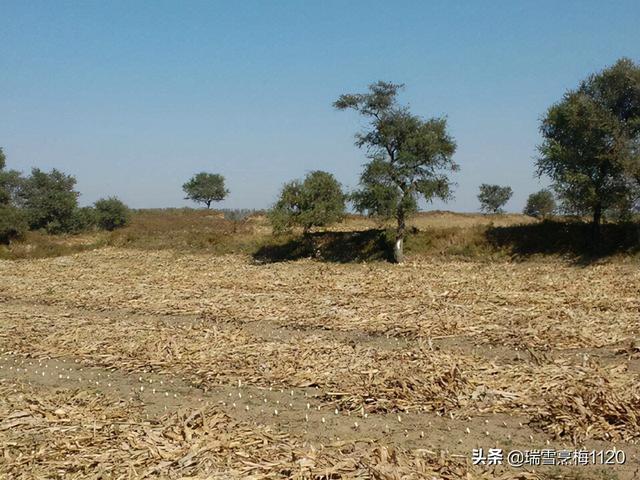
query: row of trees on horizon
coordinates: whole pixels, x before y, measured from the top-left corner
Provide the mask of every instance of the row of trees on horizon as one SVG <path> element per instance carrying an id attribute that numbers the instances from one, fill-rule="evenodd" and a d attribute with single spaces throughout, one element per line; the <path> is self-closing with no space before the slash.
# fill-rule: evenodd
<path id="1" fill-rule="evenodd" d="M 55 169 L 50 172 L 45 172 L 37 168 L 32 169 L 30 175 L 26 176 L 15 170 L 6 170 L 6 157 L 0 147 L 0 243 L 7 243 L 22 236 L 26 230 L 42 230 L 48 233 L 77 233 L 93 228 L 112 230 L 126 225 L 130 217 L 129 209 L 125 204 L 115 197 L 104 198 L 97 201 L 90 207 L 79 207 L 78 202 L 79 193 L 75 189 L 76 179 Z"/>
<path id="2" fill-rule="evenodd" d="M 301 227 L 307 230 L 315 226 L 325 226 L 341 219 L 345 215 L 347 202 L 357 202 L 361 192 L 345 193 L 340 183 L 331 173 L 319 170 L 308 173 L 303 180 L 294 180 L 284 184 L 276 204 L 269 212 L 272 220 L 278 231 L 286 231 L 295 226 Z M 183 187 L 187 199 L 203 204 L 210 210 L 212 203 L 224 200 L 229 193 L 225 186 L 225 180 L 222 175 L 204 172 L 200 172 L 192 177 Z M 508 186 L 481 184 L 478 196 L 481 212 L 496 214 L 505 213 L 503 208 L 513 195 L 513 190 Z M 542 190 L 529 196 L 523 213 L 540 218 L 545 218 L 556 213 L 556 206 L 553 194 L 547 190 Z M 316 219 L 305 218 L 310 215 Z"/>
<path id="3" fill-rule="evenodd" d="M 269 215 L 276 232 L 299 226 L 305 231 L 339 221 L 344 216 L 347 202 L 351 202 L 356 211 L 371 216 L 396 219 L 394 258 L 401 263 L 408 217 L 418 210 L 418 200 L 452 199 L 453 184 L 449 175 L 460 169 L 453 159 L 457 144 L 448 131 L 446 118 L 422 118 L 397 101 L 403 85 L 380 81 L 370 85 L 367 92 L 341 95 L 332 105 L 337 109 L 354 111 L 368 122 L 366 128 L 355 135 L 356 146 L 364 150 L 368 159 L 360 176 L 359 189 L 346 195 L 332 173 L 317 170 L 310 173 L 302 180 L 294 180 L 284 185 Z M 624 57 L 610 67 L 589 76 L 547 110 L 539 128 L 543 138 L 535 165 L 536 175 L 550 178 L 553 191 L 543 190 L 530 195 L 523 213 L 544 218 L 557 211 L 578 216 L 590 215 L 593 228 L 593 243 L 598 241 L 600 226 L 605 216 L 619 220 L 629 219 L 640 205 L 640 66 Z M 110 229 L 127 224 L 128 208 L 116 198 L 102 199 L 90 208 L 78 209 L 74 178 L 55 170 L 49 173 L 34 169 L 29 177 L 22 177 L 18 172 L 5 170 L 5 159 L 0 150 L 0 241 L 17 235 L 25 225 L 32 229 L 45 229 L 50 232 L 75 231 L 90 225 Z M 201 172 L 182 185 L 187 198 L 207 205 L 224 199 L 228 193 L 220 174 Z M 498 214 L 514 192 L 507 186 L 482 184 L 478 197 L 482 211 Z"/>
<path id="4" fill-rule="evenodd" d="M 435 199 L 446 201 L 452 198 L 451 173 L 460 169 L 453 159 L 457 145 L 447 130 L 446 118 L 423 119 L 398 102 L 398 95 L 403 85 L 380 81 L 369 86 L 368 92 L 342 95 L 332 105 L 339 110 L 353 110 L 369 122 L 367 128 L 356 134 L 356 146 L 365 150 L 368 160 L 360 176 L 359 189 L 346 196 L 332 174 L 321 171 L 312 172 L 303 180 L 296 180 L 285 184 L 270 215 L 275 228 L 281 230 L 297 225 L 306 230 L 338 221 L 345 213 L 345 201 L 350 200 L 357 211 L 373 216 L 395 219 L 397 223 L 394 256 L 397 263 L 402 261 L 407 217 L 417 210 L 420 197 L 430 203 Z M 628 220 L 640 205 L 640 67 L 631 60 L 623 58 L 610 67 L 589 76 L 548 109 L 540 127 L 543 140 L 535 166 L 537 176 L 550 178 L 562 212 L 579 216 L 591 215 L 593 229 L 592 243 L 598 244 L 601 223 L 606 215 L 621 220 Z M 499 212 L 512 195 L 511 187 L 483 184 L 478 195 L 482 211 Z M 524 213 L 545 218 L 556 210 L 554 194 L 547 189 L 529 196 Z"/>

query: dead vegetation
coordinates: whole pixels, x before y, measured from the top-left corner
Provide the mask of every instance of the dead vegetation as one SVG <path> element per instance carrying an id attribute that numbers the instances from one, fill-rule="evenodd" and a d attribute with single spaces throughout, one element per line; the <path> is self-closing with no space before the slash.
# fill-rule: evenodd
<path id="1" fill-rule="evenodd" d="M 285 235 L 274 236 L 266 216 L 260 212 L 227 216 L 221 211 L 184 209 L 135 210 L 129 226 L 110 232 L 95 231 L 72 235 L 49 235 L 39 232 L 29 232 L 23 241 L 17 241 L 8 246 L 0 245 L 0 259 L 28 259 L 61 256 L 110 246 L 150 251 L 163 250 L 221 255 L 228 254 L 252 255 L 258 262 L 267 263 L 313 258 L 324 261 L 346 263 L 368 261 L 388 261 L 392 256 L 392 223 L 351 214 L 343 221 L 326 229 L 316 230 L 305 236 L 300 229 Z M 434 211 L 418 213 L 408 221 L 407 254 L 415 258 L 459 258 L 483 261 L 536 258 L 543 256 L 562 257 L 574 262 L 589 263 L 605 257 L 618 257 L 637 260 L 640 246 L 640 229 L 637 224 L 603 224 L 599 251 L 593 251 L 588 244 L 589 225 L 577 219 L 558 219 L 542 222 L 528 216 L 517 214 L 485 215 Z"/>
<path id="2" fill-rule="evenodd" d="M 367 479 L 401 475 L 405 478 L 426 478 L 459 479 L 466 478 L 467 467 L 461 462 L 455 462 L 422 452 L 410 452 L 384 447 L 342 442 L 316 448 L 302 444 L 286 433 L 274 431 L 269 428 L 239 423 L 211 407 L 171 413 L 157 420 L 144 419 L 140 406 L 133 403 L 112 400 L 89 391 L 72 390 L 40 391 L 24 385 L 0 385 L 0 447 L 3 451 L 0 473 L 17 479 L 44 478 L 54 475 L 60 478 L 203 478 L 356 478 Z"/>
<path id="3" fill-rule="evenodd" d="M 586 368 L 577 367 L 568 369 L 548 379 L 544 386 L 543 397 L 545 404 L 541 411 L 533 416 L 531 423 L 559 437 L 568 437 L 575 443 L 592 437 L 618 441 L 632 441 L 640 437 L 640 384 L 637 376 L 633 377 L 626 375 L 621 364 L 607 370 L 593 364 Z"/>
<path id="4" fill-rule="evenodd" d="M 205 252 L 209 254 L 260 254 L 261 249 L 280 251 L 289 241 L 300 257 L 314 256 L 313 248 L 309 252 L 301 241 L 300 232 L 296 231 L 289 235 L 274 237 L 266 216 L 258 211 L 237 220 L 226 218 L 223 212 L 208 210 L 178 209 L 135 210 L 127 227 L 111 232 L 88 232 L 72 235 L 49 235 L 39 232 L 29 232 L 24 240 L 8 246 L 0 246 L 0 258 L 11 259 L 43 258 L 66 255 L 108 246 L 148 250 L 166 249 L 176 251 Z M 414 231 L 430 232 L 427 238 L 419 238 L 412 242 L 414 253 L 439 253 L 443 251 L 468 253 L 474 248 L 466 244 L 487 244 L 483 239 L 484 229 L 490 226 L 503 226 L 536 222 L 532 218 L 521 215 L 508 215 L 492 216 L 443 212 L 430 212 L 415 216 L 410 223 Z M 385 259 L 385 246 L 380 244 L 377 232 L 383 232 L 381 239 L 385 241 L 384 230 L 390 223 L 383 223 L 361 216 L 351 215 L 344 221 L 331 227 L 328 231 L 316 232 L 328 260 L 339 257 L 341 252 L 343 261 Z M 338 244 L 352 237 L 356 239 L 351 245 Z M 331 245 L 332 237 L 335 245 Z"/>
<path id="5" fill-rule="evenodd" d="M 640 432 L 640 362 L 635 347 L 640 335 L 640 273 L 634 263 L 616 262 L 579 267 L 548 262 L 477 262 L 424 258 L 400 266 L 385 263 L 347 264 L 303 261 L 258 265 L 249 256 L 200 254 L 104 248 L 67 257 L 0 262 L 0 352 L 22 361 L 56 359 L 136 378 L 153 374 L 165 379 L 183 379 L 194 391 L 212 394 L 221 390 L 237 395 L 234 386 L 296 393 L 296 404 L 272 406 L 260 416 L 243 417 L 244 403 L 221 398 L 206 404 L 188 404 L 159 416 L 151 413 L 139 395 L 119 397 L 117 393 L 48 378 L 46 386 L 30 370 L 24 382 L 0 372 L 0 447 L 4 456 L 0 474 L 13 478 L 55 477 L 62 478 L 268 478 L 562 478 L 540 473 L 471 468 L 468 461 L 471 448 L 516 441 L 558 445 L 622 445 L 635 463 Z M 321 428 L 330 441 L 308 443 L 304 431 Z M 358 442 L 358 423 L 379 436 Z M 305 395 L 311 391 L 315 417 L 308 421 Z M 394 422 L 394 437 L 385 440 L 385 423 Z M 278 425 L 265 422 L 265 418 L 283 419 Z"/>

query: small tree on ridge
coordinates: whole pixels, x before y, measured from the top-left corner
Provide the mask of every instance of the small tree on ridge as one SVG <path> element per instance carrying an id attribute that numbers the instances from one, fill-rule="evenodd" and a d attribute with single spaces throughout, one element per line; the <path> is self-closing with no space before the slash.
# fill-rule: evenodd
<path id="1" fill-rule="evenodd" d="M 195 175 L 187 182 L 183 186 L 183 190 L 186 194 L 186 198 L 197 203 L 202 203 L 206 205 L 208 210 L 213 202 L 223 200 L 229 192 L 225 187 L 224 178 L 222 175 L 202 172 Z"/>
<path id="2" fill-rule="evenodd" d="M 544 219 L 552 215 L 556 209 L 556 203 L 552 192 L 548 190 L 540 190 L 540 191 L 530 194 L 523 212 L 526 215 Z"/>
<path id="3" fill-rule="evenodd" d="M 345 197 L 340 184 L 331 173 L 321 171 L 313 171 L 307 175 L 303 181 L 295 180 L 284 185 L 276 203 L 269 213 L 269 218 L 276 233 L 288 230 L 295 226 L 301 226 L 306 234 L 313 227 L 321 227 L 343 220 L 345 212 Z"/>
<path id="4" fill-rule="evenodd" d="M 502 208 L 506 204 L 513 194 L 511 187 L 507 186 L 503 187 L 498 185 L 481 184 L 480 188 L 480 192 L 478 196 L 481 205 L 480 209 L 487 213 L 504 213 Z"/>
<path id="5" fill-rule="evenodd" d="M 95 213 L 95 221 L 99 228 L 110 231 L 126 226 L 130 218 L 130 213 L 129 209 L 122 201 L 115 197 L 110 197 L 108 198 L 99 200 L 94 203 Z"/>

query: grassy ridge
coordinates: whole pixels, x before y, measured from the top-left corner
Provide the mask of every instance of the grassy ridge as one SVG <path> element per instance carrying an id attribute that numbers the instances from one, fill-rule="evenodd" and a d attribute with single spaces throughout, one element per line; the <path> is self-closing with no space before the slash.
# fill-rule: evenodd
<path id="1" fill-rule="evenodd" d="M 78 235 L 62 235 L 54 236 L 31 231 L 24 240 L 0 249 L 0 259 L 38 258 L 65 255 L 106 246 L 156 250 L 168 249 L 186 252 L 206 252 L 212 254 L 247 254 L 262 262 L 284 261 L 310 257 L 340 262 L 388 260 L 391 254 L 389 246 L 393 236 L 392 223 L 378 223 L 368 218 L 352 215 L 343 222 L 325 231 L 316 231 L 305 237 L 299 232 L 277 237 L 273 236 L 265 216 L 258 213 L 239 221 L 225 219 L 221 212 L 189 209 L 135 210 L 130 226 L 112 232 L 90 232 Z M 640 224 L 604 224 L 602 230 L 602 241 L 596 253 L 589 246 L 590 226 L 582 222 L 556 221 L 539 222 L 522 215 L 495 215 L 461 214 L 446 212 L 430 212 L 417 215 L 411 221 L 405 249 L 408 255 L 457 256 L 476 259 L 525 258 L 540 255 L 561 255 L 583 260 L 615 255 L 636 256 L 640 253 Z"/>

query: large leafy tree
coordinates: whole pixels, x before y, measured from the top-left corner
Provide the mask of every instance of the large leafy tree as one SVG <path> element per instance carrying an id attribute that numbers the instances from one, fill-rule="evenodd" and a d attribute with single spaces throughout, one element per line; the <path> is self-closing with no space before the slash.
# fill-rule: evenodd
<path id="1" fill-rule="evenodd" d="M 357 210 L 372 215 L 395 219 L 397 223 L 394 256 L 397 263 L 403 262 L 403 245 L 405 237 L 407 216 L 416 211 L 420 196 L 430 202 L 433 198 L 450 199 L 452 184 L 448 176 L 449 172 L 457 170 L 458 166 L 452 159 L 457 145 L 447 131 L 445 118 L 431 118 L 426 120 L 411 113 L 407 107 L 399 104 L 397 98 L 402 85 L 380 81 L 369 86 L 367 93 L 341 95 L 333 106 L 340 110 L 352 109 L 370 121 L 368 127 L 356 136 L 356 146 L 366 149 L 369 159 L 360 177 L 360 189 L 351 196 Z"/>
<path id="2" fill-rule="evenodd" d="M 28 225 L 24 214 L 25 213 L 18 209 L 8 205 L 0 205 L 0 244 L 9 244 L 13 240 L 18 239 L 23 236 L 28 229 Z"/>
<path id="3" fill-rule="evenodd" d="M 511 187 L 505 186 L 482 184 L 480 187 L 480 191 L 478 197 L 481 206 L 481 210 L 488 213 L 503 213 L 503 208 L 506 204 L 513 194 Z"/>
<path id="4" fill-rule="evenodd" d="M 560 101 L 549 108 L 542 122 L 541 130 L 544 140 L 539 149 L 541 155 L 537 161 L 538 175 L 547 175 L 553 180 L 553 186 L 563 203 L 563 210 L 578 214 L 590 213 L 592 220 L 595 243 L 599 237 L 599 228 L 604 212 L 628 200 L 634 189 L 633 183 L 640 183 L 640 67 L 628 59 L 621 59 L 615 65 L 590 76 L 579 84 L 577 89 L 568 91 Z"/>
<path id="5" fill-rule="evenodd" d="M 0 170 L 0 205 L 15 205 L 19 203 L 19 191 L 24 180 L 20 172 L 15 170 Z"/>
<path id="6" fill-rule="evenodd" d="M 183 185 L 183 189 L 186 194 L 186 198 L 197 203 L 203 203 L 210 209 L 211 203 L 223 200 L 229 192 L 225 187 L 225 180 L 222 175 L 202 172 L 195 175 L 187 182 Z"/>
<path id="7" fill-rule="evenodd" d="M 21 179 L 20 173 L 15 171 L 6 171 L 6 156 L 0 146 L 0 244 L 5 244 L 9 243 L 13 240 L 20 237 L 24 234 L 28 227 L 24 213 L 13 206 L 15 193 Z"/>
<path id="8" fill-rule="evenodd" d="M 4 184 L 4 173 L 5 175 L 4 169 L 6 165 L 6 158 L 2 149 L 0 146 L 0 205 L 4 205 L 9 203 L 9 194 Z"/>
<path id="9" fill-rule="evenodd" d="M 345 212 L 345 197 L 340 184 L 331 173 L 320 171 L 313 171 L 308 174 L 303 181 L 295 180 L 284 185 L 276 203 L 269 213 L 269 217 L 276 232 L 286 231 L 293 227 L 300 226 L 306 234 L 313 227 L 321 227 L 343 220 Z"/>
<path id="10" fill-rule="evenodd" d="M 48 173 L 34 167 L 30 176 L 23 181 L 19 191 L 20 203 L 26 210 L 29 220 L 30 228 L 35 229 L 43 228 L 52 233 L 57 233 L 67 231 L 71 228 L 70 224 L 73 214 L 77 207 L 78 192 L 74 190 L 76 179 L 55 169 Z"/>
<path id="11" fill-rule="evenodd" d="M 640 184 L 640 65 L 627 58 L 622 58 L 612 66 L 592 75 L 580 85 L 580 90 L 595 101 L 598 105 L 612 116 L 618 130 L 621 152 L 627 175 Z"/>
<path id="12" fill-rule="evenodd" d="M 15 203 L 16 194 L 20 184 L 21 178 L 20 172 L 12 170 L 5 170 L 6 164 L 6 157 L 1 146 L 0 149 L 0 205 L 6 205 Z"/>

